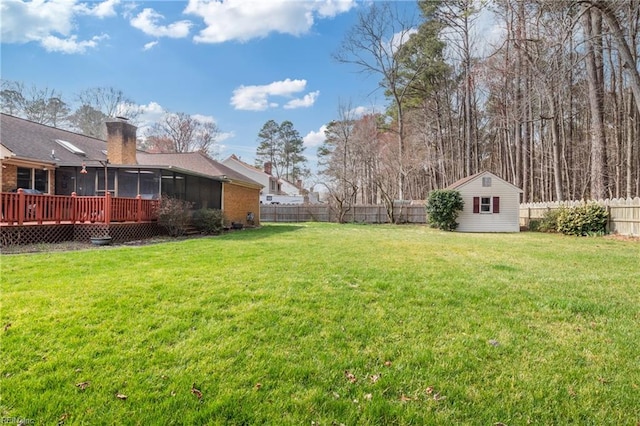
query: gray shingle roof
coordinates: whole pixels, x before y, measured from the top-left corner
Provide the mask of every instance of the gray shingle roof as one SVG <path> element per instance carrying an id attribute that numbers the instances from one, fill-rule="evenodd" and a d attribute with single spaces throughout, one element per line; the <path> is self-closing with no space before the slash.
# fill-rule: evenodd
<path id="1" fill-rule="evenodd" d="M 0 143 L 14 153 L 17 157 L 55 163 L 64 166 L 74 165 L 78 166 L 85 162 L 89 165 L 98 162 L 90 160 L 106 160 L 106 155 L 101 151 L 106 150 L 106 141 L 29 121 L 2 113 L 0 123 Z M 57 139 L 69 142 L 85 152 L 86 156 L 74 154 L 56 141 Z M 55 158 L 51 158 L 53 151 Z"/>
<path id="2" fill-rule="evenodd" d="M 89 166 L 95 166 L 100 165 L 99 161 L 103 161 L 108 158 L 105 154 L 107 147 L 106 141 L 90 137 L 69 131 L 52 127 L 2 113 L 0 113 L 0 143 L 15 154 L 18 158 L 54 163 L 59 166 L 79 166 L 85 163 Z M 232 181 L 240 182 L 261 188 L 262 185 L 222 164 L 199 153 L 185 153 L 155 154 L 138 151 L 136 155 L 138 164 L 143 166 L 168 167 L 175 167 L 203 175 L 215 177 L 225 176 Z M 55 140 L 62 140 L 68 142 L 83 151 L 86 155 L 74 154 Z M 54 151 L 55 158 L 51 158 Z"/>
<path id="3" fill-rule="evenodd" d="M 236 181 L 262 187 L 262 185 L 222 164 L 209 158 L 203 154 L 198 152 L 182 153 L 153 153 L 137 152 L 137 160 L 139 165 L 158 166 L 169 166 L 192 171 L 202 174 L 216 177 L 225 176 L 232 181 Z"/>

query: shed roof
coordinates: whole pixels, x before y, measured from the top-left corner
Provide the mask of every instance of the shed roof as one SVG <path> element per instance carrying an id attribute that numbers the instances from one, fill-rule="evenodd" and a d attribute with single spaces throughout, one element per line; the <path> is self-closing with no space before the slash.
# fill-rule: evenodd
<path id="1" fill-rule="evenodd" d="M 494 174 L 488 171 L 483 171 L 472 175 L 468 176 L 457 181 L 448 186 L 446 189 L 458 189 L 475 180 L 488 175 L 494 178 L 499 180 L 507 185 L 511 187 L 516 191 L 523 192 L 523 190 Z"/>

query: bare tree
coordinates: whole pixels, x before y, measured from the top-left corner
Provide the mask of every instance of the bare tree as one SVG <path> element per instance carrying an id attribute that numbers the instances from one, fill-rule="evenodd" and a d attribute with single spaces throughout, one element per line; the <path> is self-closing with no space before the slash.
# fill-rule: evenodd
<path id="1" fill-rule="evenodd" d="M 146 135 L 148 147 L 151 151 L 180 153 L 189 152 L 201 152 L 214 159 L 217 155 L 216 139 L 219 133 L 219 129 L 215 123 L 208 121 L 201 121 L 185 113 L 166 113 L 161 121 L 153 125 Z"/>
<path id="2" fill-rule="evenodd" d="M 590 179 L 591 197 L 598 199 L 606 197 L 606 176 L 605 172 L 606 154 L 606 143 L 604 127 L 604 92 L 603 69 L 602 18 L 599 10 L 585 6 L 582 12 L 582 20 L 584 33 L 586 40 L 586 67 L 588 76 L 589 100 L 591 115 L 591 146 Z"/>
<path id="3" fill-rule="evenodd" d="M 412 34 L 416 32 L 417 24 L 416 17 L 403 12 L 396 2 L 374 2 L 360 13 L 357 23 L 350 30 L 343 41 L 339 50 L 333 55 L 334 59 L 341 63 L 356 65 L 360 72 L 377 75 L 381 78 L 380 85 L 392 100 L 397 125 L 395 129 L 398 145 L 395 171 L 398 188 L 397 195 L 401 200 L 404 196 L 404 189 L 406 176 L 404 168 L 405 144 L 405 129 L 404 102 L 411 84 L 420 74 L 426 64 L 420 64 L 410 73 L 402 69 L 402 65 L 397 56 L 402 45 L 408 42 Z"/>
<path id="4" fill-rule="evenodd" d="M 358 183 L 358 160 L 356 156 L 356 151 L 353 146 L 353 136 L 355 119 L 350 105 L 340 104 L 338 111 L 338 119 L 328 124 L 325 133 L 325 141 L 318 151 L 319 162 L 322 168 L 321 174 L 325 179 L 324 184 L 329 193 L 331 201 L 340 223 L 344 222 L 345 215 L 349 212 L 356 201 L 359 188 Z"/>
<path id="5" fill-rule="evenodd" d="M 139 107 L 120 90 L 110 87 L 96 87 L 94 88 L 86 89 L 77 94 L 76 99 L 79 105 L 72 115 L 71 124 L 87 135 L 104 139 L 106 136 L 106 128 L 104 124 L 106 119 L 116 117 L 126 117 L 130 122 L 135 123 L 140 114 Z"/>
<path id="6" fill-rule="evenodd" d="M 15 116 L 21 116 L 31 121 L 55 127 L 59 127 L 66 122 L 70 110 L 66 103 L 59 92 L 53 89 L 47 88 L 39 88 L 34 85 L 27 88 L 24 84 L 20 82 L 3 80 L 0 94 L 0 98 L 2 102 L 2 111 Z"/>

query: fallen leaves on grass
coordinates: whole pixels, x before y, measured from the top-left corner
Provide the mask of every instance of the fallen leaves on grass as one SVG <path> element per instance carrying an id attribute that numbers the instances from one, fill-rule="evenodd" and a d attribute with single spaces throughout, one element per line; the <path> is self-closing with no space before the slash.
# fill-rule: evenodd
<path id="1" fill-rule="evenodd" d="M 357 380 L 356 376 L 347 370 L 345 370 L 345 376 L 350 383 L 356 383 L 357 381 Z"/>
<path id="2" fill-rule="evenodd" d="M 256 383 L 254 387 L 257 390 L 261 389 L 262 385 L 261 383 Z"/>
<path id="3" fill-rule="evenodd" d="M 81 382 L 76 384 L 74 385 L 82 390 L 84 390 L 91 385 L 90 384 L 89 382 Z"/>
<path id="4" fill-rule="evenodd" d="M 446 397 L 442 395 L 441 394 L 440 392 L 436 392 L 433 386 L 428 386 L 425 391 L 426 395 L 432 396 L 433 400 L 438 401 L 446 399 Z"/>
<path id="5" fill-rule="evenodd" d="M 400 401 L 403 402 L 413 401 L 413 398 L 407 396 L 403 394 L 402 394 L 400 398 Z"/>
<path id="6" fill-rule="evenodd" d="M 375 374 L 370 376 L 370 379 L 372 383 L 375 383 L 380 379 L 381 375 L 377 374 Z"/>
<path id="7" fill-rule="evenodd" d="M 433 399 L 436 401 L 438 401 L 446 399 L 446 397 L 441 395 L 440 393 L 436 393 L 433 395 Z"/>
<path id="8" fill-rule="evenodd" d="M 391 361 L 385 361 L 384 365 L 387 367 L 390 367 L 392 365 Z"/>
<path id="9" fill-rule="evenodd" d="M 121 400 L 126 400 L 128 397 L 127 396 L 123 394 L 118 393 L 116 394 L 116 398 L 117 398 Z"/>
<path id="10" fill-rule="evenodd" d="M 7 332 L 8 330 L 12 325 L 12 323 L 8 323 L 4 325 L 4 331 Z"/>
<path id="11" fill-rule="evenodd" d="M 191 391 L 192 394 L 196 395 L 198 399 L 202 399 L 203 395 L 201 391 L 195 387 L 195 382 L 192 386 Z"/>

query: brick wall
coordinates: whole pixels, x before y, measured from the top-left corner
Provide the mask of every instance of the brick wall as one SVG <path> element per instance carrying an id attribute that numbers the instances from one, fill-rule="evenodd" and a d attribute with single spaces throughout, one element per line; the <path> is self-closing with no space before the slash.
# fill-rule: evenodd
<path id="1" fill-rule="evenodd" d="M 10 164 L 3 164 L 2 167 L 0 179 L 2 180 L 1 192 L 8 192 L 17 188 L 17 166 Z"/>
<path id="2" fill-rule="evenodd" d="M 259 225 L 260 208 L 259 201 L 259 197 L 260 189 L 254 188 L 250 188 L 230 183 L 224 183 L 224 191 L 223 208 L 226 220 L 230 223 L 237 222 L 247 225 L 246 217 L 248 212 L 253 212 L 254 216 L 254 224 Z"/>

